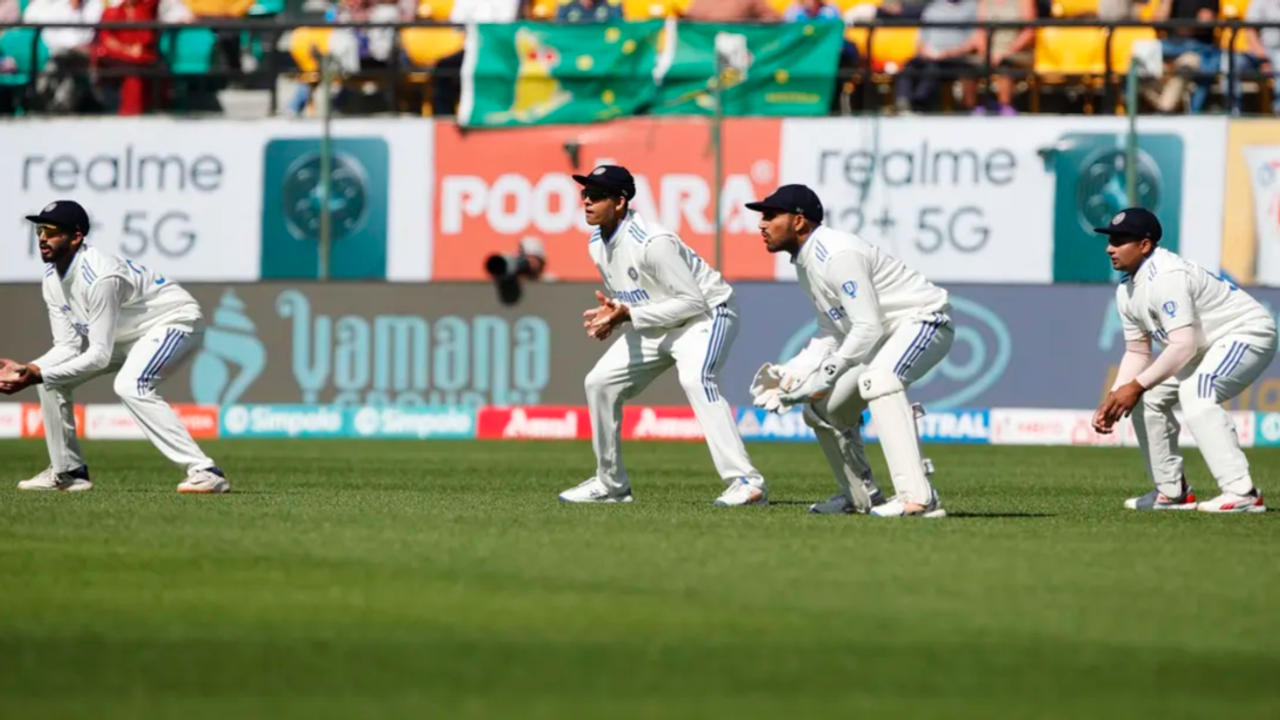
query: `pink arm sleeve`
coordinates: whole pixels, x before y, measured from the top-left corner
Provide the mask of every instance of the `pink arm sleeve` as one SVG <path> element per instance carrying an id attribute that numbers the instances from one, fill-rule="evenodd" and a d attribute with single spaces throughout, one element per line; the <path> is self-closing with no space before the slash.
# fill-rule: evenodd
<path id="1" fill-rule="evenodd" d="M 1149 340 L 1145 339 L 1139 340 L 1126 340 L 1125 352 L 1121 359 L 1117 372 L 1116 378 L 1111 389 L 1113 390 L 1130 382 L 1151 364 L 1151 350 Z"/>
<path id="2" fill-rule="evenodd" d="M 1136 376 L 1136 380 L 1145 388 L 1151 388 L 1172 376 L 1184 367 L 1195 354 L 1195 332 L 1191 326 L 1184 326 L 1172 330 L 1168 335 L 1169 342 L 1156 359 Z"/>

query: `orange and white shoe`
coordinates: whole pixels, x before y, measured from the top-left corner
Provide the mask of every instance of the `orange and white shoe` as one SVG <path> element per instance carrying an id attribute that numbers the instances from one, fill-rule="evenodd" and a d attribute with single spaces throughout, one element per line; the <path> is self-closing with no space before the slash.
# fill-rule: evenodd
<path id="1" fill-rule="evenodd" d="M 207 494 L 228 493 L 232 490 L 229 483 L 221 469 L 215 466 L 205 469 L 198 470 L 192 473 L 181 483 L 177 487 L 178 493 L 191 494 Z"/>
<path id="2" fill-rule="evenodd" d="M 1154 489 L 1145 495 L 1127 499 L 1123 502 L 1125 508 L 1133 510 L 1197 510 L 1197 498 L 1193 491 L 1184 484 L 1182 496 L 1172 498 Z"/>
<path id="3" fill-rule="evenodd" d="M 1248 493 L 1243 495 L 1225 492 L 1214 498 L 1199 503 L 1196 509 L 1201 512 L 1218 513 L 1266 513 L 1266 508 L 1262 494 L 1255 488 Z"/>

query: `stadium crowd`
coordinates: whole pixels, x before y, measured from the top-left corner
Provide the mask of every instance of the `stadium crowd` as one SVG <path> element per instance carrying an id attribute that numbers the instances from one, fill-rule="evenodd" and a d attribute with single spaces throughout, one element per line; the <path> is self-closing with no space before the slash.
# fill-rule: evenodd
<path id="1" fill-rule="evenodd" d="M 463 54 L 463 25 L 479 22 L 601 23 L 676 16 L 689 21 L 758 23 L 827 20 L 846 23 L 832 111 L 957 112 L 1006 115 L 1041 110 L 1040 97 L 1047 90 L 1066 98 L 1051 110 L 1092 112 L 1102 83 L 1114 89 L 1132 62 L 1144 69 L 1140 109 L 1145 112 L 1280 113 L 1280 96 L 1275 92 L 1280 64 L 1280 0 L 917 0 L 376 0 L 341 0 L 286 7 L 284 0 L 0 0 L 0 111 L 8 113 L 112 113 L 219 111 L 218 92 L 227 88 L 274 89 L 277 74 L 298 81 L 281 105 L 294 115 L 312 112 L 322 56 L 333 59 L 341 112 L 414 110 L 441 116 L 453 115 L 458 101 Z M 1101 25 L 1037 26 L 1042 19 L 1097 20 Z M 435 22 L 411 27 L 342 27 L 341 23 L 402 23 Z M 113 22 L 166 23 L 166 28 L 103 28 Z M 228 28 L 228 20 L 274 18 L 277 23 Z M 1272 27 L 1238 27 L 1237 22 L 1277 24 Z M 980 23 L 1028 24 L 984 29 Z M 1185 21 L 1182 27 L 1157 27 L 1169 21 Z"/>

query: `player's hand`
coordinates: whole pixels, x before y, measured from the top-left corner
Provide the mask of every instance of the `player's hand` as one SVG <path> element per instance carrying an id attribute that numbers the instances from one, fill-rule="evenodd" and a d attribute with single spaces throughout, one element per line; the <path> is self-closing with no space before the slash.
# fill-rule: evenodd
<path id="1" fill-rule="evenodd" d="M 629 310 L 626 306 L 608 298 L 598 290 L 594 294 L 599 305 L 583 312 L 584 326 L 587 330 L 588 336 L 598 340 L 604 340 L 608 338 L 616 327 L 629 319 Z"/>
<path id="2" fill-rule="evenodd" d="M 792 405 L 818 401 L 828 396 L 840 373 L 840 363 L 834 358 L 828 357 L 814 370 L 806 376 L 799 376 L 788 373 L 783 376 L 779 386 L 779 396 L 783 405 Z"/>
<path id="3" fill-rule="evenodd" d="M 1099 434 L 1109 434 L 1113 432 L 1114 424 L 1107 420 L 1101 405 L 1096 411 L 1093 417 L 1092 424 L 1093 430 Z"/>
<path id="4" fill-rule="evenodd" d="M 1122 418 L 1128 416 L 1140 400 L 1145 388 L 1135 380 L 1117 388 L 1108 394 L 1098 412 L 1102 417 L 1103 423 L 1109 427 Z"/>
<path id="5" fill-rule="evenodd" d="M 41 378 L 39 368 L 33 365 L 25 365 L 3 358 L 0 362 L 0 393 L 11 395 L 39 382 Z"/>

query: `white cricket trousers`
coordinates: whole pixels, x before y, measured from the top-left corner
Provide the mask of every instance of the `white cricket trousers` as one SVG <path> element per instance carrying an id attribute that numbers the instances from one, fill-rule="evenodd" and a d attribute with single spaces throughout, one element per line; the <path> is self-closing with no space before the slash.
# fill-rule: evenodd
<path id="1" fill-rule="evenodd" d="M 182 326 L 163 326 L 151 330 L 131 344 L 116 346 L 111 362 L 100 372 L 77 381 L 74 385 L 63 384 L 52 387 L 41 384 L 37 386 L 43 416 L 45 437 L 52 467 L 55 472 L 69 472 L 85 465 L 76 434 L 73 394 L 74 387 L 90 379 L 115 371 L 113 390 L 151 443 L 173 462 L 185 467 L 188 473 L 214 466 L 214 462 L 202 452 L 174 411 L 155 389 L 169 371 L 179 365 L 191 349 L 199 347 L 204 331 Z"/>
<path id="2" fill-rule="evenodd" d="M 902 324 L 882 341 L 868 362 L 849 368 L 837 380 L 830 394 L 816 403 L 812 403 L 805 414 L 806 422 L 813 428 L 841 491 L 846 494 L 853 483 L 870 481 L 871 473 L 860 432 L 862 413 L 868 405 L 858 389 L 858 381 L 862 374 L 872 367 L 892 370 L 907 388 L 926 374 L 944 358 L 951 348 L 955 334 L 949 315 L 939 312 L 922 314 Z"/>
<path id="3" fill-rule="evenodd" d="M 726 485 L 743 476 L 758 486 L 764 480 L 752 464 L 739 434 L 733 410 L 719 391 L 718 374 L 737 333 L 738 313 L 730 301 L 715 308 L 712 312 L 660 335 L 648 336 L 630 328 L 612 344 L 584 379 L 593 435 L 593 447 L 597 461 L 596 477 L 613 493 L 624 493 L 629 487 L 629 479 L 622 460 L 620 443 L 622 408 L 625 401 L 641 392 L 651 382 L 674 364 L 682 387 L 705 435 L 715 468 Z"/>
<path id="4" fill-rule="evenodd" d="M 1254 489 L 1247 460 L 1240 446 L 1233 421 L 1220 404 L 1239 394 L 1265 370 L 1275 355 L 1276 345 L 1274 335 L 1270 343 L 1262 343 L 1255 337 L 1248 338 L 1228 336 L 1211 345 L 1198 363 L 1188 365 L 1188 369 L 1148 390 L 1131 415 L 1137 441 L 1146 461 L 1148 474 L 1159 491 L 1170 497 L 1177 497 L 1182 493 L 1183 461 L 1178 448 L 1179 423 L 1172 412 L 1179 405 L 1185 421 L 1213 477 L 1224 492 L 1244 494 Z"/>

